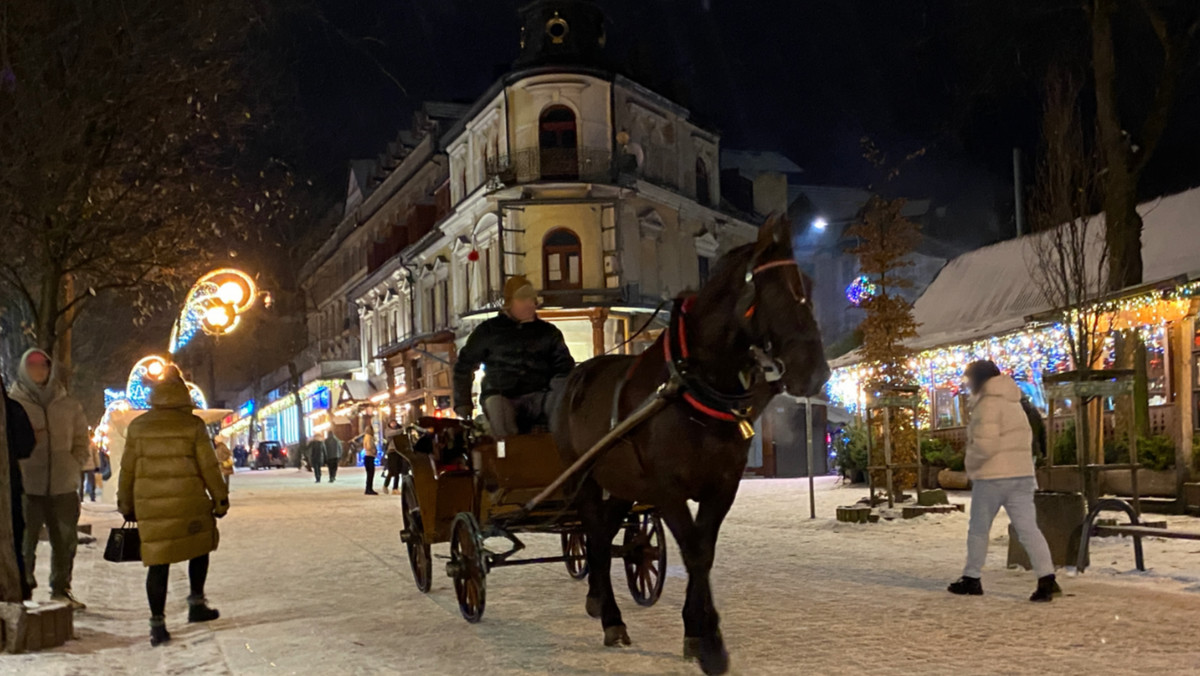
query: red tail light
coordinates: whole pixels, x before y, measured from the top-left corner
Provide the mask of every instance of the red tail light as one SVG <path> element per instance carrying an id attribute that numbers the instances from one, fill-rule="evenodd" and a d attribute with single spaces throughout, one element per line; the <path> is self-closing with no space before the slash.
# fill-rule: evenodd
<path id="1" fill-rule="evenodd" d="M 282 455 L 286 456 L 288 453 L 289 452 L 285 449 L 283 450 L 282 451 Z"/>

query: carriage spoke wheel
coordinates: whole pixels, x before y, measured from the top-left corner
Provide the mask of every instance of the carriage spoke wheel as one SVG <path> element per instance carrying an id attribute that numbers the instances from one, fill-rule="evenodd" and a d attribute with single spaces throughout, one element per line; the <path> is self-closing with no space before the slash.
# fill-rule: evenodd
<path id="1" fill-rule="evenodd" d="M 486 596 L 486 563 L 484 557 L 479 527 L 474 516 L 465 512 L 457 515 L 453 523 L 450 547 L 450 560 L 448 570 L 453 578 L 456 595 L 462 616 L 469 622 L 474 623 L 480 621 L 485 608 Z"/>
<path id="2" fill-rule="evenodd" d="M 660 597 L 665 579 L 667 560 L 667 552 L 664 529 L 660 518 L 654 513 L 644 513 L 632 516 L 625 529 L 623 558 L 628 585 L 634 601 L 641 606 L 653 606 Z"/>
<path id="3" fill-rule="evenodd" d="M 568 557 L 565 563 L 567 571 L 573 579 L 582 580 L 588 576 L 589 569 L 586 558 L 587 552 L 586 534 L 577 532 L 561 533 L 563 557 Z"/>
<path id="4" fill-rule="evenodd" d="M 430 544 L 426 542 L 421 514 L 416 501 L 415 491 L 411 478 L 405 477 L 402 487 L 401 503 L 404 529 L 408 535 L 405 544 L 414 580 L 419 591 L 426 593 L 430 592 L 432 577 L 432 561 Z"/>

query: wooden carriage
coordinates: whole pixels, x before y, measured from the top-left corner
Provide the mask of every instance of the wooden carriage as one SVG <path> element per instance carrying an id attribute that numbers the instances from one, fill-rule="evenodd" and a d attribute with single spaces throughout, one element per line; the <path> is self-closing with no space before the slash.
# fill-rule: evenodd
<path id="1" fill-rule="evenodd" d="M 559 487 L 530 509 L 529 502 L 566 472 L 551 435 L 544 433 L 524 434 L 501 441 L 477 435 L 458 421 L 426 418 L 415 428 L 387 439 L 408 463 L 402 486 L 403 529 L 399 535 L 406 547 L 415 583 L 422 593 L 428 592 L 432 584 L 432 545 L 450 543 L 446 573 L 452 578 L 461 613 L 468 622 L 479 622 L 486 603 L 485 578 L 490 571 L 503 566 L 563 562 L 572 578 L 583 580 L 588 575 L 586 534 L 568 495 Z M 636 505 L 623 529 L 622 545 L 614 547 L 614 558 L 622 558 L 631 595 L 640 606 L 652 606 L 660 597 L 666 573 L 667 552 L 664 528 L 652 505 Z M 562 556 L 531 558 L 514 558 L 525 546 L 517 533 L 558 533 L 561 540 Z M 431 452 L 416 442 L 416 435 L 430 433 L 460 443 L 460 449 L 447 452 L 444 442 Z M 509 547 L 501 552 L 488 547 L 486 540 L 503 537 Z"/>

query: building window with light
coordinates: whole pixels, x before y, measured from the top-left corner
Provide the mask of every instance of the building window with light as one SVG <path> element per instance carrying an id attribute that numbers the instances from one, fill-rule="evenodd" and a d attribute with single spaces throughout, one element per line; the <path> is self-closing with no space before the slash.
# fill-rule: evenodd
<path id="1" fill-rule="evenodd" d="M 564 228 L 556 228 L 548 233 L 543 242 L 543 288 L 550 290 L 577 289 L 582 288 L 581 253 L 581 244 L 578 236 L 571 230 Z"/>

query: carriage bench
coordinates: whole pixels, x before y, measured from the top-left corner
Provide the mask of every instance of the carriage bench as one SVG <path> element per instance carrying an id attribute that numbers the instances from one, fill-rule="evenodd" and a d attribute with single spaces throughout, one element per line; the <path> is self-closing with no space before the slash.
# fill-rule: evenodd
<path id="1" fill-rule="evenodd" d="M 1161 527 L 1140 524 L 1136 512 L 1124 500 L 1108 498 L 1098 501 L 1085 520 L 1076 567 L 1078 573 L 1083 573 L 1087 565 L 1089 544 L 1091 536 L 1131 536 L 1134 541 L 1135 564 L 1139 571 L 1145 571 L 1142 537 L 1151 537 L 1200 541 L 1200 532 L 1174 531 Z M 1094 522 L 1102 511 L 1123 511 L 1129 516 L 1130 523 L 1123 525 L 1098 525 Z"/>

